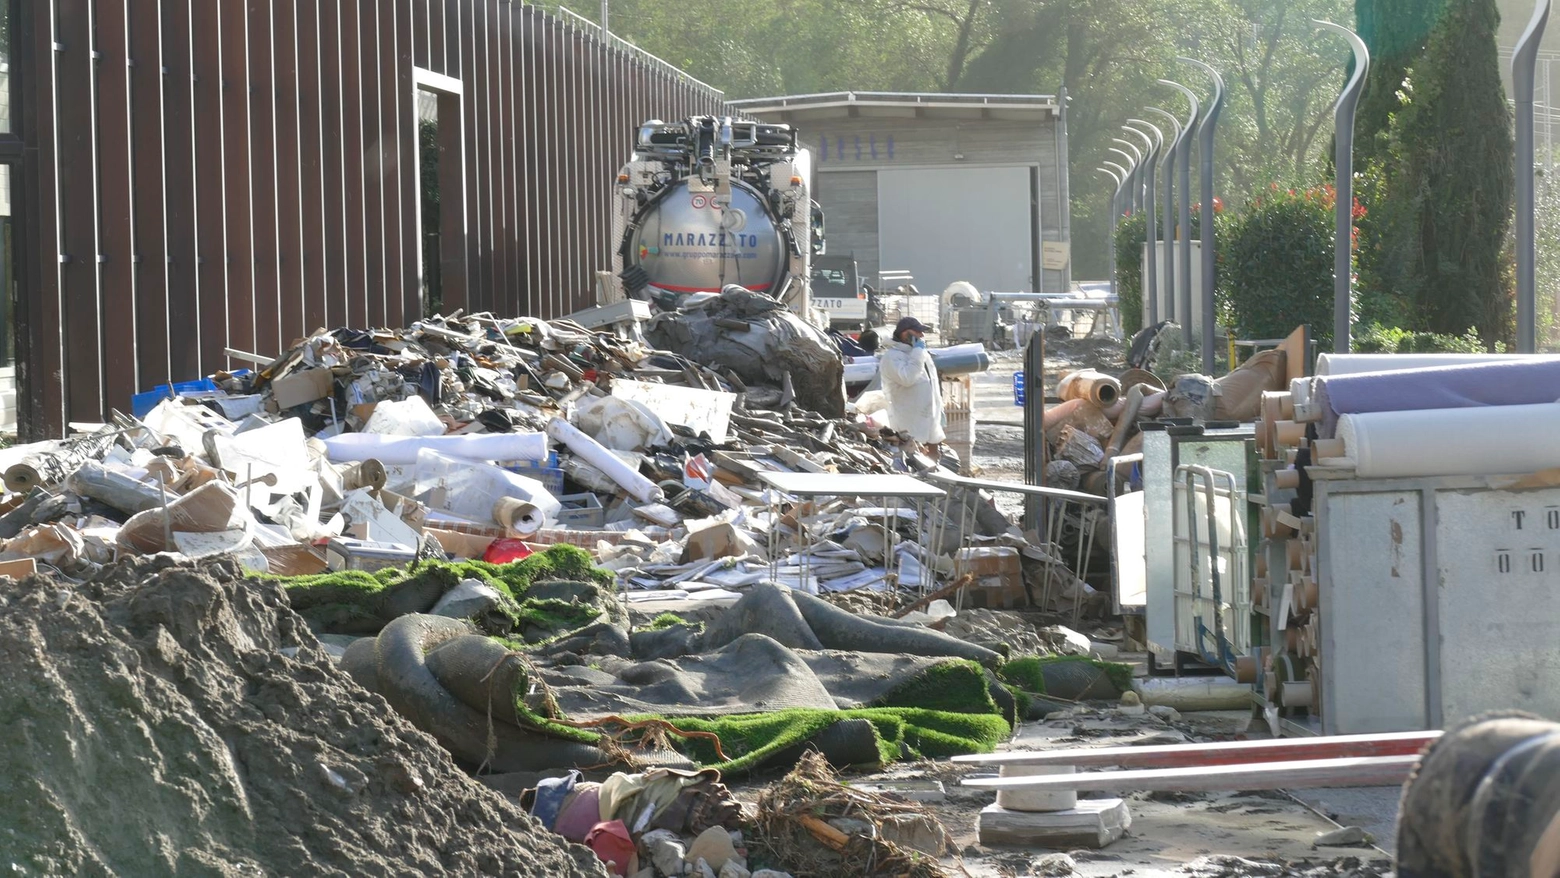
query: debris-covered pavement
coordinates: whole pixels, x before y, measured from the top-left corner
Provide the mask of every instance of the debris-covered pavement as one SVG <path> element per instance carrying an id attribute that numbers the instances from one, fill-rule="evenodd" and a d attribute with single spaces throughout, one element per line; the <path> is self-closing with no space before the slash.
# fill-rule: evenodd
<path id="1" fill-rule="evenodd" d="M 1132 642 L 1104 617 L 1104 565 L 1088 563 L 1092 532 L 1060 506 L 1049 543 L 989 494 L 950 475 L 972 463 L 949 452 L 939 461 L 847 398 L 834 341 L 760 296 L 733 290 L 680 311 L 593 330 L 580 322 L 454 314 L 395 331 L 321 330 L 276 358 L 230 351 L 255 367 L 147 391 L 104 424 L 76 424 L 73 437 L 0 451 L 7 496 L 0 503 L 0 649 L 12 670 L 1 688 L 13 738 L 0 765 L 0 800 L 13 815 L 4 862 L 20 874 L 474 873 L 745 876 L 1014 874 L 1008 853 L 968 849 L 972 793 L 949 790 L 942 805 L 857 783 L 859 772 L 920 772 L 951 755 L 992 752 L 1038 721 L 1074 722 L 1090 741 L 1116 732 L 1088 726 L 1089 704 L 1110 711 L 1133 686 Z M 1111 383 L 1083 373 L 1069 422 L 1048 433 L 1060 458 L 1114 442 L 1091 395 Z M 954 381 L 991 361 L 964 352 L 939 360 Z M 1139 711 L 1165 741 L 1172 710 Z M 1085 490 L 1099 470 L 1075 455 Z M 809 490 L 791 476 L 828 479 Z"/>

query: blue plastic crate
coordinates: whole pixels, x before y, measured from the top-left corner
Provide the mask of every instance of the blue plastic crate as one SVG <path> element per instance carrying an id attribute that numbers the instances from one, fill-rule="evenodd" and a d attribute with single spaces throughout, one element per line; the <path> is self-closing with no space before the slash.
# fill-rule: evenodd
<path id="1" fill-rule="evenodd" d="M 138 419 L 144 418 L 162 401 L 173 397 L 201 393 L 215 393 L 219 388 L 208 377 L 194 381 L 178 382 L 171 385 L 163 384 L 152 389 L 132 396 L 132 415 Z"/>
<path id="2" fill-rule="evenodd" d="M 507 470 L 540 482 L 555 497 L 563 495 L 564 485 L 564 472 L 558 465 L 558 457 L 555 452 L 550 454 L 547 460 L 534 462 L 528 461 L 508 463 L 503 467 Z"/>
<path id="3" fill-rule="evenodd" d="M 1026 402 L 1026 386 L 1025 375 L 1024 371 L 1014 372 L 1013 380 L 1014 406 L 1024 406 Z"/>

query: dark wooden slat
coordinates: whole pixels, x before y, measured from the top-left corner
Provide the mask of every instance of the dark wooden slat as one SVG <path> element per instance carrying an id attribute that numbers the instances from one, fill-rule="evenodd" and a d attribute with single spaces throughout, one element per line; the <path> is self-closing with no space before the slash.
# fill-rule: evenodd
<path id="1" fill-rule="evenodd" d="M 521 198 L 520 257 L 523 279 L 517 298 L 516 311 L 522 314 L 534 314 L 539 287 L 539 247 L 537 242 L 540 232 L 537 205 L 540 182 L 537 173 L 536 114 L 536 61 L 537 55 L 536 32 L 537 17 L 531 7 L 522 7 L 515 13 L 520 59 L 517 87 L 516 113 L 519 121 L 518 141 L 519 147 L 518 172 L 529 184 L 519 192 Z"/>
<path id="2" fill-rule="evenodd" d="M 341 28 L 345 3 L 337 2 L 321 5 L 319 18 L 321 136 L 323 145 L 322 166 L 322 245 L 324 268 L 324 305 L 323 326 L 330 330 L 348 323 L 347 305 L 354 292 L 348 285 L 347 262 L 352 251 L 348 244 L 343 141 L 343 121 L 346 117 L 342 93 L 343 65 L 345 56 Z"/>
<path id="3" fill-rule="evenodd" d="M 465 66 L 468 73 L 469 102 L 475 122 L 472 156 L 475 174 L 483 183 L 474 189 L 477 222 L 473 230 L 477 255 L 475 265 L 476 305 L 482 310 L 491 310 L 493 306 L 494 283 L 492 262 L 494 229 L 494 195 L 491 163 L 492 147 L 491 111 L 488 102 L 490 79 L 488 72 L 489 49 L 484 24 L 485 0 L 474 0 L 466 5 L 466 13 L 471 19 L 471 38 L 468 62 Z"/>
<path id="4" fill-rule="evenodd" d="M 360 69 L 363 128 L 363 163 L 366 270 L 366 323 L 373 328 L 387 326 L 385 239 L 384 130 L 382 118 L 380 59 L 380 9 L 378 0 L 359 0 L 361 65 Z"/>
<path id="5" fill-rule="evenodd" d="M 1322 759 L 1299 761 L 1063 774 L 1031 777 L 975 778 L 963 780 L 963 786 L 979 789 L 1033 792 L 1063 790 L 1090 791 L 1195 791 L 1293 789 L 1400 785 L 1405 781 L 1418 763 L 1418 756 L 1388 756 L 1384 757 Z"/>
<path id="6" fill-rule="evenodd" d="M 297 40 L 299 144 L 302 215 L 301 269 L 303 281 L 301 290 L 303 314 L 300 335 L 331 327 L 326 324 L 327 298 L 340 293 L 327 289 L 327 262 L 333 258 L 326 234 L 325 146 L 322 138 L 324 113 L 337 113 L 338 103 L 327 104 L 322 99 L 321 18 L 334 15 L 335 3 L 314 4 L 299 4 L 296 25 Z"/>
<path id="7" fill-rule="evenodd" d="M 368 325 L 368 250 L 365 193 L 366 180 L 364 139 L 365 117 L 369 105 L 363 90 L 367 81 L 363 76 L 363 26 L 360 19 L 360 0 L 341 0 L 340 40 L 341 44 L 341 90 L 343 137 L 343 184 L 345 188 L 344 232 L 345 284 L 343 291 L 346 325 L 361 329 Z"/>
<path id="8" fill-rule="evenodd" d="M 281 314 L 277 197 L 275 85 L 273 59 L 272 5 L 270 0 L 250 0 L 248 13 L 250 122 L 252 147 L 250 192 L 253 203 L 253 226 L 255 346 L 252 352 L 264 356 L 280 356 Z"/>
<path id="9" fill-rule="evenodd" d="M 162 82 L 158 0 L 132 0 L 128 20 L 133 66 L 129 68 L 131 103 L 135 110 L 131 118 L 133 217 L 133 265 L 135 318 L 131 324 L 135 344 L 137 391 L 169 379 L 168 315 L 163 138 Z"/>
<path id="10" fill-rule="evenodd" d="M 98 274 L 96 243 L 97 203 L 94 189 L 95 149 L 95 121 L 92 114 L 91 92 L 95 87 L 90 5 L 86 0 L 60 0 L 55 23 L 63 49 L 57 53 L 56 74 L 59 91 L 59 205 L 65 261 L 61 268 L 61 289 L 64 302 L 68 413 L 72 420 L 98 420 L 102 415 Z"/>
<path id="11" fill-rule="evenodd" d="M 135 308 L 130 119 L 128 26 L 126 0 L 102 0 L 97 5 L 97 29 L 99 60 L 98 126 L 98 159 L 101 176 L 100 249 L 105 259 L 102 281 L 102 318 L 104 327 L 104 392 L 107 405 L 128 412 L 132 395 L 138 390 L 135 345 Z"/>
<path id="12" fill-rule="evenodd" d="M 406 326 L 403 293 L 404 283 L 402 253 L 404 242 L 401 177 L 408 159 L 401 154 L 400 127 L 403 123 L 402 102 L 399 92 L 397 33 L 397 3 L 379 0 L 379 84 L 382 203 L 384 227 L 384 297 L 387 323 L 393 327 Z"/>
<path id="13" fill-rule="evenodd" d="M 200 377 L 199 358 L 199 298 L 197 289 L 195 209 L 191 47 L 189 4 L 183 0 L 162 0 L 162 20 L 164 134 L 169 313 L 169 322 L 161 327 L 144 327 L 148 331 L 168 334 L 171 372 L 163 380 L 184 381 Z"/>
<path id="14" fill-rule="evenodd" d="M 222 76 L 221 95 L 223 124 L 224 206 L 226 247 L 225 262 L 227 282 L 226 292 L 228 321 L 225 334 L 227 346 L 251 352 L 255 350 L 254 266 L 252 202 L 250 196 L 250 114 L 248 17 L 244 8 L 231 4 L 221 7 Z"/>
<path id="15" fill-rule="evenodd" d="M 193 180 L 195 203 L 197 258 L 195 268 L 200 309 L 198 363 L 196 374 L 204 375 L 228 367 L 223 351 L 228 345 L 227 333 L 229 300 L 225 262 L 227 257 L 223 157 L 225 133 L 223 116 L 220 5 L 194 2 L 191 6 L 193 32 L 195 173 Z"/>
<path id="16" fill-rule="evenodd" d="M 410 62 L 417 67 L 425 69 L 433 69 L 431 63 L 428 0 L 412 0 L 409 11 L 411 17 L 407 26 L 411 39 Z"/>
<path id="17" fill-rule="evenodd" d="M 64 365 L 61 326 L 62 307 L 57 244 L 59 209 L 53 193 L 58 172 L 57 143 L 54 134 L 56 85 L 54 35 L 47 7 L 23 4 L 20 35 L 25 41 L 21 83 L 32 89 L 31 100 L 23 102 L 23 134 L 37 149 L 27 151 L 24 157 L 25 206 L 35 206 L 36 223 L 21 223 L 25 241 L 32 246 L 26 260 L 31 283 L 25 287 L 23 315 L 27 322 L 18 351 L 19 391 L 24 397 L 22 429 L 30 440 L 61 436 L 64 428 L 64 385 L 60 378 Z M 30 83 L 26 73 L 29 68 L 34 72 Z"/>
<path id="18" fill-rule="evenodd" d="M 454 78 L 462 78 L 461 0 L 433 0 L 434 4 L 441 7 L 442 19 L 439 30 L 443 38 L 443 47 L 444 59 L 442 72 Z"/>
<path id="19" fill-rule="evenodd" d="M 421 244 L 421 219 L 417 210 L 420 180 L 417 143 L 419 128 L 414 92 L 412 53 L 414 24 L 413 0 L 397 0 L 397 56 L 395 96 L 399 123 L 398 132 L 398 188 L 400 199 L 400 237 L 398 287 L 402 303 L 403 318 L 406 325 L 422 318 L 422 292 L 417 270 Z M 420 24 L 424 17 L 416 16 L 415 23 Z"/>
<path id="20" fill-rule="evenodd" d="M 275 149 L 277 176 L 277 221 L 278 229 L 280 330 L 277 342 L 278 353 L 286 350 L 294 340 L 310 330 L 304 326 L 303 302 L 306 279 L 304 272 L 303 239 L 302 173 L 300 147 L 300 76 L 298 62 L 296 8 L 293 3 L 281 2 L 273 6 L 274 41 L 273 48 L 275 84 Z"/>
<path id="21" fill-rule="evenodd" d="M 993 766 L 1039 766 L 1114 767 L 1123 769 L 1188 767 L 1355 757 L 1412 756 L 1442 735 L 1439 731 L 1367 735 L 1272 739 L 1163 746 L 1078 748 L 1031 751 L 1013 751 L 993 754 L 954 756 L 952 762 Z"/>
<path id="22" fill-rule="evenodd" d="M 480 311 L 486 309 L 487 291 L 482 271 L 483 241 L 485 237 L 482 212 L 485 196 L 486 182 L 481 172 L 482 126 L 480 103 L 480 82 L 477 74 L 478 54 L 474 8 L 473 2 L 461 2 L 458 7 L 458 22 L 460 74 L 463 86 L 462 117 L 464 136 L 462 163 L 465 180 L 466 216 L 464 250 L 464 258 L 467 283 L 466 297 L 471 309 Z"/>
<path id="23" fill-rule="evenodd" d="M 487 49 L 486 82 L 486 102 L 489 121 L 489 175 L 494 184 L 491 188 L 493 212 L 491 246 L 489 308 L 500 313 L 508 312 L 505 301 L 508 294 L 508 258 L 510 182 L 507 166 L 506 116 L 503 109 L 505 79 L 500 4 L 497 0 L 482 0 L 484 13 L 483 27 Z"/>

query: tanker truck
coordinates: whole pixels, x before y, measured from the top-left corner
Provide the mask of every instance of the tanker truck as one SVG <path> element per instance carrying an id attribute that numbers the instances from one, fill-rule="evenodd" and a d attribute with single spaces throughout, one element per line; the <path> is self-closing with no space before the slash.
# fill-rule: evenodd
<path id="1" fill-rule="evenodd" d="M 618 174 L 614 212 L 614 238 L 618 243 L 612 267 L 626 297 L 650 301 L 664 309 L 676 308 L 691 295 L 720 292 L 733 285 L 774 297 L 804 318 L 812 317 L 810 260 L 823 252 L 823 214 L 810 197 L 811 159 L 792 126 L 739 120 L 728 117 L 698 116 L 682 122 L 647 121 L 639 128 L 632 157 Z"/>

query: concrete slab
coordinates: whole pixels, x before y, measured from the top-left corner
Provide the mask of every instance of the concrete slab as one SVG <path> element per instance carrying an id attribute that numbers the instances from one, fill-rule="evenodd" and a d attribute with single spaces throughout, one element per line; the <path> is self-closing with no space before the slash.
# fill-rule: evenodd
<path id="1" fill-rule="evenodd" d="M 978 837 L 981 844 L 989 846 L 1006 845 L 1063 850 L 1078 848 L 1096 849 L 1105 847 L 1121 838 L 1131 826 L 1131 815 L 1124 801 L 1120 799 L 1079 800 L 1077 807 L 1063 811 L 1031 812 L 1010 810 L 997 804 L 989 805 L 980 812 L 978 823 Z"/>

